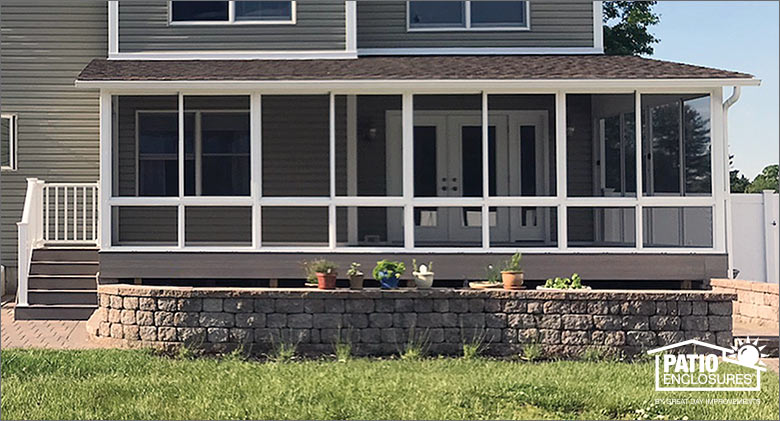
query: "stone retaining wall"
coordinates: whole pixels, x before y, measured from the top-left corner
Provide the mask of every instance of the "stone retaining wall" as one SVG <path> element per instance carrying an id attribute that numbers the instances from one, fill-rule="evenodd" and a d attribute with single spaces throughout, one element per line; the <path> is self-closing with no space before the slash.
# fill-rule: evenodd
<path id="1" fill-rule="evenodd" d="M 349 341 L 359 355 L 385 355 L 400 352 L 410 340 L 423 344 L 431 354 L 459 354 L 463 343 L 482 337 L 492 355 L 509 355 L 520 352 L 524 344 L 539 343 L 548 354 L 577 355 L 589 347 L 603 347 L 632 354 L 642 350 L 693 338 L 723 345 L 731 344 L 732 313 L 734 295 L 704 291 L 590 291 L 568 292 L 526 290 L 518 291 L 491 290 L 481 291 L 444 289 L 426 290 L 407 289 L 392 291 L 371 289 L 362 291 L 301 289 L 186 288 L 124 285 L 100 285 L 99 290 L 99 308 L 90 320 L 89 329 L 94 336 L 108 338 L 119 346 L 177 347 L 183 344 L 215 352 L 230 350 L 240 345 L 254 352 L 266 352 L 283 342 L 297 344 L 298 352 L 310 354 L 332 353 L 335 340 Z"/>
<path id="2" fill-rule="evenodd" d="M 778 284 L 772 284 L 760 282 L 730 279 L 711 279 L 710 284 L 714 292 L 737 294 L 733 306 L 733 316 L 734 322 L 739 324 L 777 329 L 778 325 L 780 308 L 779 299 L 780 294 Z"/>

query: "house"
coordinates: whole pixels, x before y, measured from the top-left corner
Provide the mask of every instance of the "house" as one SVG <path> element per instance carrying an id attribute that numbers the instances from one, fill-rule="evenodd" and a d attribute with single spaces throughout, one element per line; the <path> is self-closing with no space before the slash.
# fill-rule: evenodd
<path id="1" fill-rule="evenodd" d="M 534 1 L 323 1 L 218 1 L 2 2 L 2 71 L 3 150 L 10 151 L 2 173 L 2 261 L 12 282 L 18 277 L 17 316 L 84 317 L 94 305 L 94 279 L 175 285 L 197 282 L 274 285 L 301 278 L 300 260 L 325 255 L 345 267 L 354 260 L 369 268 L 380 258 L 435 260 L 438 281 L 483 278 L 485 267 L 520 249 L 528 279 L 535 280 L 578 272 L 586 279 L 654 287 L 688 285 L 727 275 L 728 160 L 725 118 L 741 87 L 760 83 L 748 74 L 651 59 L 603 55 L 601 2 L 584 0 Z M 734 94 L 724 99 L 724 87 L 734 87 Z"/>

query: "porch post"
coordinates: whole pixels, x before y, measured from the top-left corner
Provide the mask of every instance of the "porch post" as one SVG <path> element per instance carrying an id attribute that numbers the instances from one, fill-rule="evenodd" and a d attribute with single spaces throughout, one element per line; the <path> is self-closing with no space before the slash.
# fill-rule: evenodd
<path id="1" fill-rule="evenodd" d="M 410 93 L 404 93 L 402 97 L 402 156 L 404 211 L 404 248 L 411 251 L 414 247 L 414 224 L 413 193 L 414 186 L 413 175 L 414 177 L 413 130 L 413 95 Z"/>
<path id="2" fill-rule="evenodd" d="M 355 198 L 358 194 L 357 177 L 358 173 L 357 142 L 357 99 L 356 95 L 348 95 L 346 104 L 347 120 L 347 195 Z M 352 206 L 347 208 L 348 241 L 350 245 L 357 245 L 358 241 L 358 230 L 357 207 Z"/>
<path id="3" fill-rule="evenodd" d="M 636 192 L 635 219 L 635 246 L 637 250 L 643 249 L 643 212 L 641 204 L 643 195 L 643 179 L 644 157 L 642 134 L 642 123 L 641 116 L 642 112 L 641 103 L 641 93 L 635 90 L 635 152 Z"/>
<path id="4" fill-rule="evenodd" d="M 566 161 L 567 155 L 566 143 L 567 139 L 566 120 L 566 93 L 559 90 L 556 94 L 555 124 L 556 130 L 556 181 L 557 203 L 557 222 L 558 220 L 557 232 L 558 250 L 566 250 L 568 241 L 567 232 L 567 210 L 566 206 L 567 194 L 567 165 Z"/>
<path id="5" fill-rule="evenodd" d="M 713 248 L 718 251 L 726 252 L 726 203 L 730 189 L 728 178 L 728 155 L 726 141 L 723 131 L 724 127 L 722 123 L 723 118 L 722 95 L 722 88 L 713 90 L 710 95 L 711 125 L 711 143 L 712 147 L 711 166 L 711 186 L 714 197 L 713 224 Z"/>
<path id="6" fill-rule="evenodd" d="M 250 160 L 251 164 L 250 174 L 252 203 L 252 245 L 254 249 L 260 249 L 262 242 L 262 232 L 261 228 L 262 224 L 262 210 L 259 201 L 262 195 L 262 98 L 260 93 L 252 93 L 250 97 Z"/>
<path id="7" fill-rule="evenodd" d="M 336 248 L 337 242 L 337 234 L 336 230 L 337 226 L 336 208 L 333 202 L 336 195 L 336 149 L 335 126 L 335 95 L 331 91 L 329 94 L 329 190 L 330 202 L 328 206 L 329 220 L 329 248 L 332 249 Z"/>
<path id="8" fill-rule="evenodd" d="M 179 176 L 178 183 L 178 199 L 179 197 L 177 225 L 178 231 L 178 248 L 184 248 L 185 244 L 185 209 L 181 199 L 184 197 L 185 156 L 184 149 L 185 145 L 184 136 L 184 96 L 182 92 L 178 92 L 178 172 Z"/>
<path id="9" fill-rule="evenodd" d="M 484 90 L 481 95 L 482 103 L 482 178 L 483 200 L 481 217 L 482 223 L 482 248 L 487 250 L 490 246 L 489 206 L 486 204 L 489 196 L 489 136 L 489 124 L 488 95 Z"/>
<path id="10" fill-rule="evenodd" d="M 112 97 L 110 93 L 101 89 L 100 94 L 99 123 L 99 142 L 100 146 L 99 169 L 98 215 L 99 221 L 99 227 L 97 235 L 99 248 L 106 249 L 110 247 L 111 243 L 111 212 L 109 201 L 112 194 L 111 188 L 112 182 L 112 119 Z"/>

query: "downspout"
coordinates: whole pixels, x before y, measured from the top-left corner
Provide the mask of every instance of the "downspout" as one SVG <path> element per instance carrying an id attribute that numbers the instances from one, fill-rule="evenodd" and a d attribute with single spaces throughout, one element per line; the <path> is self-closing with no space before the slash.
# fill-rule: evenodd
<path id="1" fill-rule="evenodd" d="M 730 184 L 730 173 L 728 165 L 729 156 L 728 127 L 728 110 L 739 100 L 741 93 L 741 86 L 734 86 L 732 94 L 729 98 L 724 101 L 723 106 L 723 138 L 726 162 L 725 181 L 725 209 L 726 213 L 725 217 L 726 227 L 726 248 L 728 264 L 728 271 L 727 275 L 729 279 L 734 279 L 733 254 L 733 238 L 732 215 Z"/>

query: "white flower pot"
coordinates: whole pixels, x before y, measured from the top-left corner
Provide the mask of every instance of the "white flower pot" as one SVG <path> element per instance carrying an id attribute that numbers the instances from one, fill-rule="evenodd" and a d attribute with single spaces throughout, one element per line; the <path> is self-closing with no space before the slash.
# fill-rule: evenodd
<path id="1" fill-rule="evenodd" d="M 414 277 L 417 289 L 431 289 L 434 278 L 434 272 L 429 272 L 423 273 L 417 272 L 413 272 Z"/>

